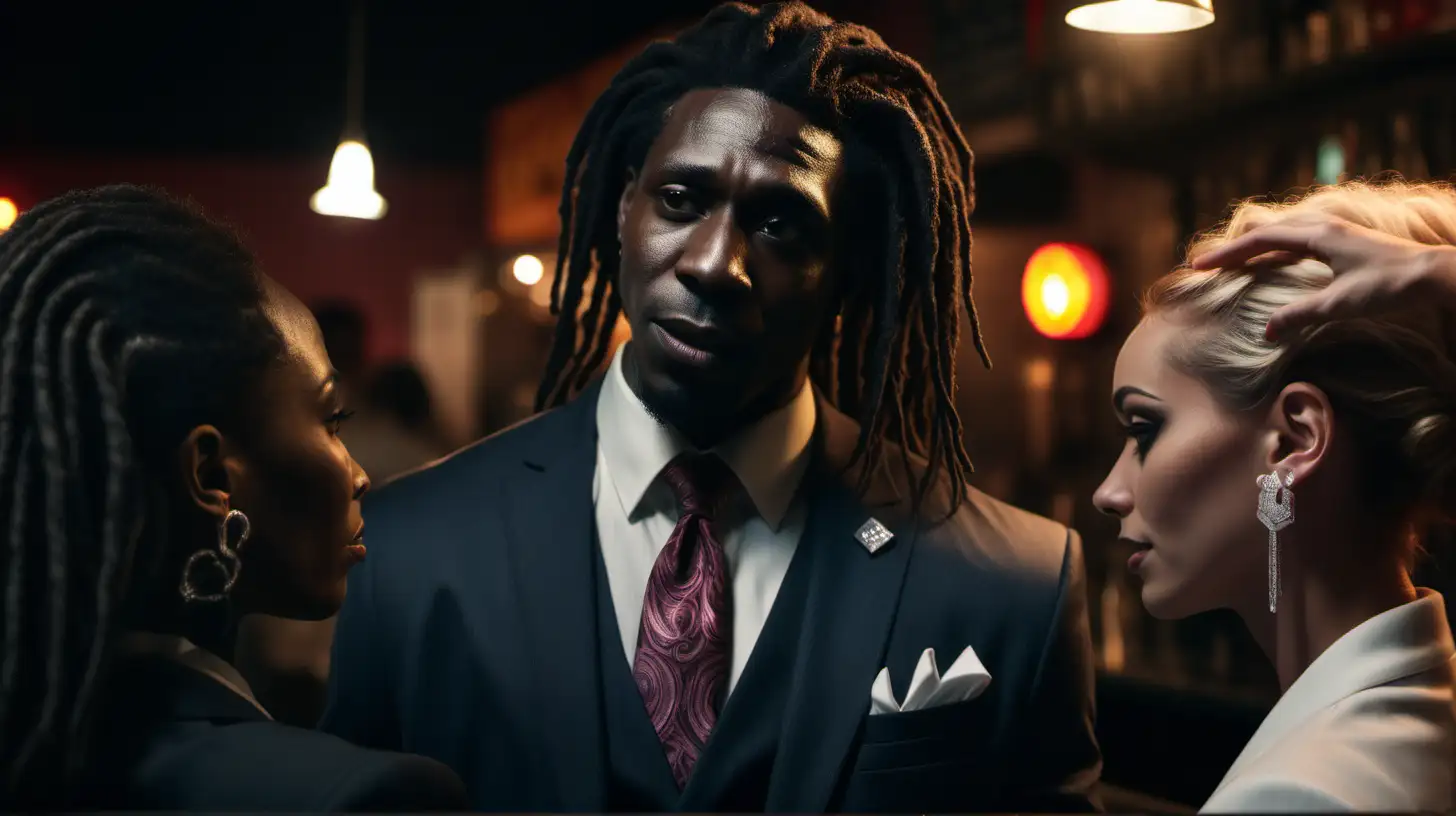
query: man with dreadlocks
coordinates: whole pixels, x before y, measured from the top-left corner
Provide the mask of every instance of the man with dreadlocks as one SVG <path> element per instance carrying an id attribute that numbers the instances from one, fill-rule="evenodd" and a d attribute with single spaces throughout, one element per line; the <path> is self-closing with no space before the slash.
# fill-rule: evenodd
<path id="1" fill-rule="evenodd" d="M 543 811 L 1037 811 L 1089 809 L 1101 759 L 1092 732 L 1092 673 L 1079 542 L 1070 531 L 971 490 L 953 383 L 961 308 L 970 311 L 971 154 L 928 75 L 866 28 L 835 22 L 799 3 L 722 6 L 673 41 L 655 44 L 625 66 L 587 115 L 569 155 L 553 306 L 561 317 L 540 400 L 549 411 L 384 489 L 365 511 L 375 552 L 355 577 L 337 627 L 326 728 L 360 744 L 416 750 L 449 763 L 465 778 L 477 809 Z M 597 379 L 617 317 L 625 314 L 633 337 Z"/>

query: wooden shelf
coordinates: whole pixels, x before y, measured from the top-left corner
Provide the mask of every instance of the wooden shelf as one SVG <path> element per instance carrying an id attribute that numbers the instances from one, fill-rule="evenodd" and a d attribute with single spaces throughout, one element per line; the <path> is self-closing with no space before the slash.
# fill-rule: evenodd
<path id="1" fill-rule="evenodd" d="M 1059 153 L 1094 156 L 1119 163 L 1158 169 L 1172 169 L 1184 165 L 1203 148 L 1239 139 L 1230 135 L 1235 130 L 1248 133 L 1310 126 L 1322 118 L 1375 104 L 1389 104 L 1392 94 L 1456 94 L 1456 32 L 1446 32 L 1395 43 L 1372 51 L 1274 79 L 1256 87 L 1247 87 L 1216 95 L 1182 94 L 1130 111 L 1060 128 L 1050 124 L 1045 98 L 1042 105 L 1043 132 L 1049 148 Z"/>

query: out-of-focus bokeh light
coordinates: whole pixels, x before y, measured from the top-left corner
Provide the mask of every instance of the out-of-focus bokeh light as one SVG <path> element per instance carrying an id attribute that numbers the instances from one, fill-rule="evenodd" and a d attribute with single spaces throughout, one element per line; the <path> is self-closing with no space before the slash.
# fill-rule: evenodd
<path id="1" fill-rule="evenodd" d="M 533 286 L 541 281 L 544 276 L 544 264 L 536 255 L 524 254 L 515 259 L 512 265 L 512 276 L 520 283 L 526 286 Z"/>
<path id="2" fill-rule="evenodd" d="M 1034 328 L 1044 336 L 1055 339 L 1081 339 L 1091 336 L 1102 325 L 1108 307 L 1108 282 L 1105 268 L 1098 256 L 1088 248 L 1072 244 L 1054 243 L 1041 247 L 1028 260 L 1023 279 L 1022 292 L 1025 311 Z"/>
<path id="3" fill-rule="evenodd" d="M 3 232 L 13 225 L 19 214 L 18 208 L 14 201 L 7 197 L 0 197 L 0 232 Z"/>

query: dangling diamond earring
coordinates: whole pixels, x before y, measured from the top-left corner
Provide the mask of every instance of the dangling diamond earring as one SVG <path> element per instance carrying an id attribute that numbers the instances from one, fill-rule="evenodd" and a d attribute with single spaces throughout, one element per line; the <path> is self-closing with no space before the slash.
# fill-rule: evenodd
<path id="1" fill-rule="evenodd" d="M 179 589 L 184 600 L 188 602 L 214 602 L 222 600 L 230 593 L 239 575 L 241 568 L 239 552 L 250 536 L 250 520 L 241 510 L 231 510 L 219 523 L 217 549 L 205 548 L 192 553 L 185 564 Z M 194 573 L 195 568 L 204 561 L 209 561 L 222 572 L 224 579 L 220 593 L 205 594 L 198 590 Z M 230 529 L 234 520 L 241 522 L 236 546 L 230 543 Z"/>
<path id="2" fill-rule="evenodd" d="M 1294 477 L 1292 472 L 1286 473 L 1281 480 L 1279 472 L 1275 471 L 1257 478 L 1260 489 L 1257 517 L 1268 530 L 1268 578 L 1269 608 L 1271 613 L 1276 612 L 1278 598 L 1282 591 L 1278 542 L 1278 532 L 1290 526 L 1294 519 L 1294 497 L 1292 489 Z"/>

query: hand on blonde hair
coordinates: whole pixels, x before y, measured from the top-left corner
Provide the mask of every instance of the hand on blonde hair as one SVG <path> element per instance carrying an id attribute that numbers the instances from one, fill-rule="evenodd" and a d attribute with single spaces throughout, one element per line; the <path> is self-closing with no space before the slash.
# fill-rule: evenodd
<path id="1" fill-rule="evenodd" d="M 1433 299 L 1456 311 L 1456 247 L 1426 244 L 1394 237 L 1327 215 L 1305 213 L 1284 218 L 1256 228 L 1193 260 L 1192 265 L 1199 269 L 1232 268 L 1256 262 L 1288 263 L 1309 257 L 1327 264 L 1335 274 L 1333 283 L 1273 312 L 1265 333 L 1271 341 L 1284 331 L 1331 320 L 1404 309 Z"/>

